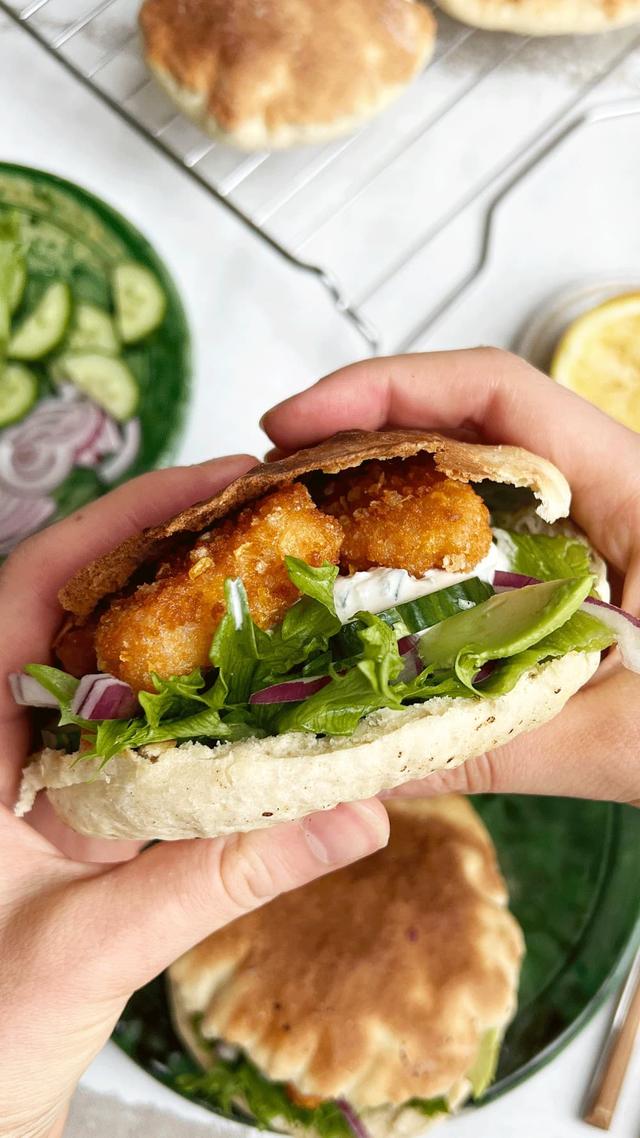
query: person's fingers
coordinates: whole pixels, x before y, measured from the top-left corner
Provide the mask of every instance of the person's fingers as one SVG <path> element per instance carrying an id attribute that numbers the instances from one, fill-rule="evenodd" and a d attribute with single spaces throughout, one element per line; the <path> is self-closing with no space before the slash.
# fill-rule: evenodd
<path id="1" fill-rule="evenodd" d="M 382 797 L 430 796 L 456 792 L 466 794 L 505 793 L 562 796 L 622 802 L 640 806 L 640 769 L 637 759 L 640 748 L 640 722 L 635 712 L 640 686 L 640 680 L 629 672 L 615 671 L 585 688 L 570 700 L 559 717 L 534 731 L 518 736 L 513 742 L 465 763 L 453 770 L 434 773 L 423 780 L 408 783 L 389 792 Z"/>
<path id="2" fill-rule="evenodd" d="M 573 515 L 612 563 L 623 569 L 640 528 L 640 438 L 518 358 L 493 348 L 367 360 L 342 369 L 274 408 L 263 417 L 262 426 L 277 447 L 286 450 L 313 443 L 345 428 L 379 429 L 384 426 L 433 428 L 448 431 L 462 427 L 475 431 L 486 441 L 519 445 L 550 459 L 563 471 L 573 490 Z"/>
<path id="3" fill-rule="evenodd" d="M 388 840 L 388 818 L 382 805 L 375 800 L 346 805 L 301 821 L 221 839 L 167 843 L 155 846 L 127 863 L 86 882 L 86 903 L 94 915 L 92 936 L 109 936 L 109 954 L 100 954 L 94 965 L 101 972 L 100 989 L 106 994 L 125 993 L 143 984 L 203 937 L 274 897 L 381 848 Z"/>
<path id="4" fill-rule="evenodd" d="M 251 455 L 237 455 L 193 466 L 163 470 L 137 478 L 22 543 L 0 569 L 0 611 L 3 634 L 0 646 L 0 724 L 5 758 L 0 764 L 0 801 L 14 801 L 18 769 L 29 745 L 29 728 L 26 714 L 13 701 L 7 679 L 8 673 L 19 670 L 28 662 L 48 662 L 51 642 L 62 616 L 56 596 L 60 588 L 78 568 L 115 546 L 130 535 L 170 517 L 189 505 L 214 493 L 257 462 Z"/>

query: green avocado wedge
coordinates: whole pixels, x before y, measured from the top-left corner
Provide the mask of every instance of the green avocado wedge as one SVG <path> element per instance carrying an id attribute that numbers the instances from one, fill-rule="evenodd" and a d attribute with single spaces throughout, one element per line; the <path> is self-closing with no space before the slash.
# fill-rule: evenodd
<path id="1" fill-rule="evenodd" d="M 418 650 L 424 663 L 432 668 L 453 668 L 461 682 L 472 689 L 474 676 L 485 663 L 513 656 L 531 647 L 563 625 L 576 611 L 589 594 L 593 583 L 592 576 L 539 583 L 497 594 L 475 607 L 452 616 L 427 631 L 419 641 Z"/>

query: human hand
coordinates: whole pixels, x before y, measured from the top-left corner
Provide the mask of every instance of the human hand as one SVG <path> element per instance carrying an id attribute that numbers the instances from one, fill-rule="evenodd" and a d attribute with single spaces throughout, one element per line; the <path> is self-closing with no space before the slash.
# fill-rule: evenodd
<path id="1" fill-rule="evenodd" d="M 357 804 L 265 831 L 218 839 L 159 844 L 139 854 L 140 844 L 85 839 L 62 826 L 43 799 L 29 817 L 30 826 L 10 813 L 30 739 L 27 715 L 13 703 L 6 676 L 32 661 L 46 662 L 62 614 L 56 599 L 59 588 L 77 568 L 145 526 L 155 524 L 197 500 L 207 497 L 255 463 L 250 457 L 238 456 L 193 467 L 163 471 L 137 479 L 20 546 L 0 570 L 0 735 L 4 751 L 0 765 L 0 1062 L 0 1138 L 57 1138 L 62 1132 L 66 1107 L 81 1074 L 109 1036 L 128 996 L 210 932 L 277 895 L 379 848 L 387 841 L 388 825 L 384 808 L 375 802 Z"/>
<path id="2" fill-rule="evenodd" d="M 290 451 L 347 428 L 379 429 L 385 427 L 432 428 L 480 441 L 520 445 L 551 460 L 566 476 L 572 488 L 572 516 L 609 564 L 617 602 L 634 614 L 640 606 L 640 437 L 509 353 L 490 348 L 371 360 L 346 367 L 272 409 L 264 417 L 262 425 L 279 450 Z M 640 721 L 636 709 L 640 692 L 640 678 L 622 668 L 612 652 L 589 685 L 577 693 L 556 720 L 449 772 L 435 772 L 425 780 L 402 786 L 392 793 L 425 795 L 457 791 L 468 793 L 499 792 L 550 794 L 640 803 Z"/>

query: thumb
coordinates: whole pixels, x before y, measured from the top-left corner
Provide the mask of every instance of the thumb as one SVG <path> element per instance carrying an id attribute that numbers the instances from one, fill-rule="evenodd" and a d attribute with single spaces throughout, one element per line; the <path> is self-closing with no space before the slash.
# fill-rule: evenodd
<path id="1" fill-rule="evenodd" d="M 108 929 L 110 952 L 97 954 L 96 966 L 105 973 L 101 978 L 104 993 L 127 995 L 159 973 L 182 953 L 215 930 L 286 891 L 369 854 L 387 844 L 389 831 L 388 818 L 382 805 L 375 800 L 340 806 L 297 822 L 219 839 L 192 840 L 158 844 L 131 861 L 87 881 L 90 906 L 105 928 L 93 927 L 96 938 L 104 937 Z"/>

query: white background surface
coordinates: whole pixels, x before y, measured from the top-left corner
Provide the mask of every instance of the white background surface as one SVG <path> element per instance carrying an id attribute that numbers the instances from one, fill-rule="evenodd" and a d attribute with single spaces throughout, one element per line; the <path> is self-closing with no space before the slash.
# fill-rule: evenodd
<path id="1" fill-rule="evenodd" d="M 256 425 L 259 414 L 272 403 L 363 352 L 362 342 L 331 306 L 320 286 L 285 265 L 211 200 L 14 29 L 0 22 L 0 158 L 48 168 L 85 185 L 125 212 L 153 242 L 172 270 L 185 302 L 194 342 L 194 399 L 180 458 L 189 462 L 232 450 L 262 451 L 265 442 Z M 484 292 L 482 281 L 428 338 L 430 347 L 485 342 L 509 343 L 529 310 L 560 284 L 607 259 L 606 269 L 640 263 L 638 124 L 635 120 L 635 150 L 627 124 L 560 158 L 556 177 L 546 182 L 547 206 L 543 211 L 514 201 L 505 212 L 504 241 L 490 271 L 496 279 Z M 576 1138 L 591 1131 L 578 1120 L 581 1099 L 607 1020 L 604 1011 L 559 1058 L 529 1082 L 494 1104 L 447 1124 L 450 1138 Z M 84 1085 L 117 1094 L 129 1102 L 153 1102 L 190 1117 L 210 1120 L 212 1133 L 235 1130 L 164 1090 L 109 1044 L 87 1072 Z M 640 1132 L 640 1057 L 637 1053 L 612 1132 L 620 1138 L 635 1138 Z M 631 60 L 606 90 L 616 96 L 637 94 L 637 60 Z M 453 238 L 460 264 L 478 234 L 463 218 Z M 599 191 L 592 176 L 595 153 L 603 145 L 608 179 Z M 413 287 L 404 296 L 400 280 L 395 306 L 415 305 L 415 323 L 423 316 Z M 499 263 L 510 279 L 504 304 L 498 303 Z M 602 214 L 605 192 L 620 203 L 615 215 Z M 578 220 L 568 240 L 565 220 L 578 212 Z M 430 296 L 439 294 L 432 275 L 424 284 Z M 546 187 L 542 184 L 532 190 L 538 205 Z M 525 214 L 525 210 L 529 246 L 521 244 Z"/>

